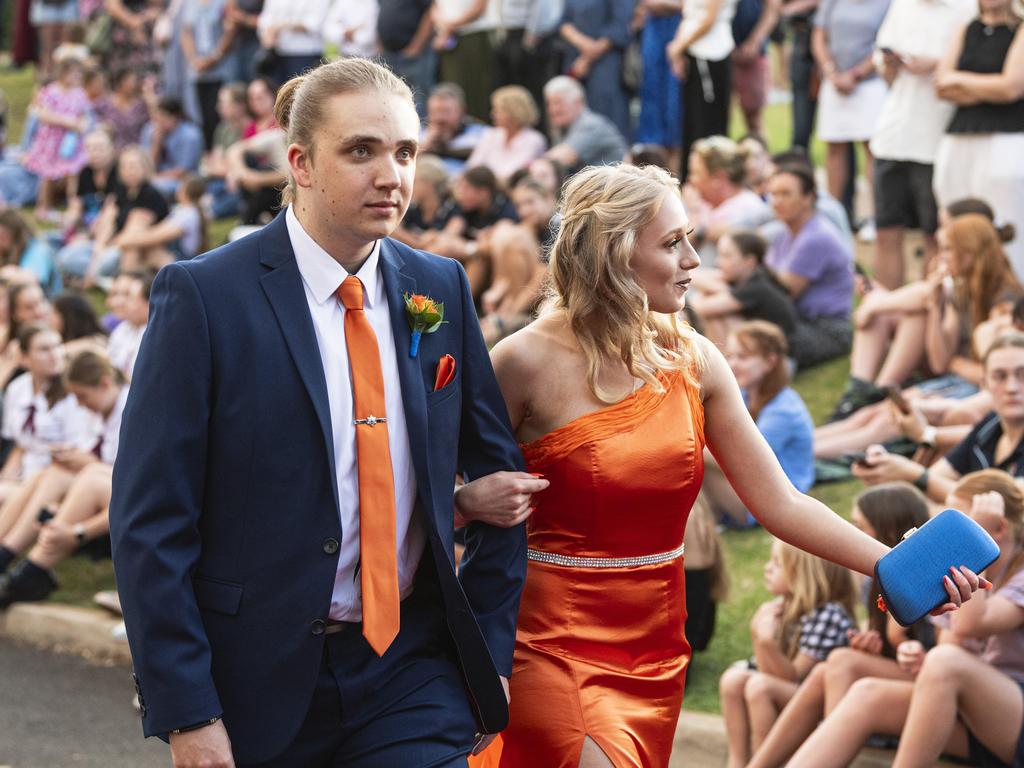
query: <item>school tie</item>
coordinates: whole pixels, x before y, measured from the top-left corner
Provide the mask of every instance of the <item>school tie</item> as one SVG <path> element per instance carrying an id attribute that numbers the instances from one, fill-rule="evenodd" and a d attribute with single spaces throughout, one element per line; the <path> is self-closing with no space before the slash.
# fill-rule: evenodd
<path id="1" fill-rule="evenodd" d="M 27 415 L 22 427 L 22 432 L 35 435 L 35 422 L 36 406 L 34 402 L 29 405 L 27 411 Z"/>
<path id="2" fill-rule="evenodd" d="M 352 379 L 354 420 L 356 439 L 360 518 L 360 571 L 364 638 L 378 655 L 383 655 L 399 631 L 400 615 L 396 547 L 396 504 L 386 416 L 384 383 L 377 338 L 363 310 L 363 285 L 356 276 L 348 276 L 336 292 L 345 308 L 344 331 Z"/>

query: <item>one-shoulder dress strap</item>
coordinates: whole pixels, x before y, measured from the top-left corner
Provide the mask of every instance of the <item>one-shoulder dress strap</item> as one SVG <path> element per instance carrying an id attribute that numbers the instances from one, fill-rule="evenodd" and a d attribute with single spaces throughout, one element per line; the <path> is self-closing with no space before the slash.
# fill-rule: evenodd
<path id="1" fill-rule="evenodd" d="M 658 372 L 658 377 L 663 389 L 659 391 L 649 385 L 645 385 L 619 402 L 584 415 L 548 433 L 537 440 L 520 446 L 527 464 L 532 471 L 543 469 L 566 457 L 583 445 L 630 432 L 657 411 L 662 404 L 677 386 L 688 386 L 681 371 Z M 687 391 L 691 412 L 700 412 L 700 440 L 703 445 L 703 414 L 698 391 L 696 398 L 698 408 L 694 408 L 692 395 Z M 695 420 L 695 429 L 699 423 Z"/>

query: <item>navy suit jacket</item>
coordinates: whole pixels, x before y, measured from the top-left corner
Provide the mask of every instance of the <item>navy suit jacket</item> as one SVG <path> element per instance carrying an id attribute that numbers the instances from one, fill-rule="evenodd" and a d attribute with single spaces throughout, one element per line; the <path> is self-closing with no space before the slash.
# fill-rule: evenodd
<path id="1" fill-rule="evenodd" d="M 306 713 L 318 673 L 338 557 L 333 541 L 342 539 L 327 388 L 306 297 L 282 213 L 262 231 L 189 262 L 174 263 L 161 271 L 153 285 L 150 322 L 140 351 L 123 421 L 109 514 L 115 566 L 140 697 L 145 735 L 161 735 L 223 714 L 237 761 L 270 760 L 292 741 Z M 525 528 L 501 529 L 477 523 L 468 526 L 466 555 L 456 576 L 453 560 L 453 486 L 457 470 L 472 478 L 501 470 L 524 469 L 479 327 L 465 273 L 458 263 L 384 240 L 379 263 L 390 309 L 417 488 L 416 514 L 421 514 L 427 541 L 424 553 L 437 571 L 444 611 L 479 725 L 486 733 L 503 729 L 509 716 L 498 673 L 510 676 L 516 619 L 526 564 Z M 446 325 L 423 337 L 417 358 L 409 357 L 410 333 L 402 296 L 416 292 L 444 302 Z M 454 382 L 433 392 L 436 364 L 446 352 L 458 361 Z"/>

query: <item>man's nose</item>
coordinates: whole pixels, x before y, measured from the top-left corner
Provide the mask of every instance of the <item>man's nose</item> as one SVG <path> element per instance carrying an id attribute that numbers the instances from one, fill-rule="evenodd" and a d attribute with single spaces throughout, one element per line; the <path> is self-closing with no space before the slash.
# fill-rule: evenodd
<path id="1" fill-rule="evenodd" d="M 377 171 L 376 183 L 378 187 L 389 189 L 397 188 L 401 183 L 401 176 L 399 164 L 394 158 L 390 157 L 384 158 Z"/>

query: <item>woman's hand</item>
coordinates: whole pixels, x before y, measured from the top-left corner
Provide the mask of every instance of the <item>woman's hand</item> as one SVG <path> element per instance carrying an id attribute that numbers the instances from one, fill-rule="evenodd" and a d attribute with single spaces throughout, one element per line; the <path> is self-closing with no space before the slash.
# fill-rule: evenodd
<path id="1" fill-rule="evenodd" d="M 924 467 L 909 459 L 898 454 L 889 453 L 883 446 L 877 444 L 869 446 L 865 453 L 865 465 L 854 463 L 851 468 L 852 474 L 867 485 L 875 485 L 887 482 L 900 481 L 914 482 L 922 473 Z"/>
<path id="2" fill-rule="evenodd" d="M 783 603 L 779 600 L 773 600 L 762 604 L 755 613 L 750 624 L 750 629 L 753 641 L 773 640 L 778 630 Z"/>
<path id="3" fill-rule="evenodd" d="M 901 643 L 897 649 L 897 662 L 899 666 L 903 671 L 912 676 L 916 676 L 922 665 L 926 652 L 924 647 L 918 640 L 908 640 Z"/>
<path id="4" fill-rule="evenodd" d="M 541 476 L 527 473 L 501 471 L 479 478 L 457 489 L 455 496 L 456 512 L 467 521 L 477 521 L 504 528 L 514 527 L 525 521 L 533 511 L 531 500 L 533 495 L 546 489 L 550 483 Z"/>
<path id="5" fill-rule="evenodd" d="M 943 583 L 950 601 L 940 606 L 931 612 L 931 616 L 938 616 L 956 610 L 965 602 L 971 599 L 972 594 L 979 589 L 992 589 L 993 585 L 986 579 L 976 574 L 970 569 L 965 566 L 956 567 L 950 566 L 950 571 L 952 578 L 948 575 L 943 577 Z"/>
<path id="6" fill-rule="evenodd" d="M 78 545 L 74 531 L 72 527 L 55 519 L 51 519 L 42 525 L 38 538 L 38 542 L 41 547 L 52 551 L 65 552 L 73 552 Z"/>
<path id="7" fill-rule="evenodd" d="M 687 73 L 686 46 L 683 40 L 675 38 L 666 46 L 666 54 L 672 71 L 679 80 L 685 81 Z"/>
<path id="8" fill-rule="evenodd" d="M 876 316 L 875 301 L 872 299 L 873 293 L 868 291 L 864 296 L 853 316 L 854 321 L 854 325 L 857 330 L 863 330 L 869 326 Z"/>
<path id="9" fill-rule="evenodd" d="M 67 447 L 55 448 L 52 452 L 52 458 L 54 462 L 63 468 L 73 472 L 77 472 L 89 464 L 97 461 L 96 457 L 92 454 L 75 448 Z"/>
<path id="10" fill-rule="evenodd" d="M 889 400 L 888 409 L 891 417 L 904 436 L 916 443 L 920 443 L 925 431 L 929 425 L 921 409 L 915 403 L 909 403 L 911 413 L 905 414 L 893 402 Z"/>
<path id="11" fill-rule="evenodd" d="M 849 630 L 847 634 L 850 648 L 856 650 L 873 655 L 880 655 L 884 646 L 880 635 L 876 630 L 859 631 Z"/>
<path id="12" fill-rule="evenodd" d="M 831 75 L 830 80 L 837 91 L 843 95 L 849 95 L 856 89 L 858 82 L 856 76 L 852 70 L 848 70 L 844 72 L 835 72 Z"/>

